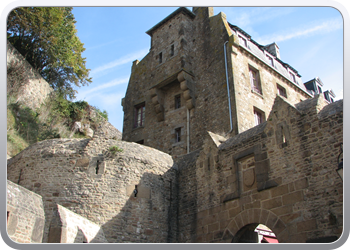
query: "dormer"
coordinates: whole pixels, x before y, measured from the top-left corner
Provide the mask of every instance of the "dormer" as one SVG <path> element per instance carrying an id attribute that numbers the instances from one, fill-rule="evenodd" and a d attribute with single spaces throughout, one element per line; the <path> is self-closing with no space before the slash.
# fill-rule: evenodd
<path id="1" fill-rule="evenodd" d="M 279 59 L 280 59 L 280 54 L 278 45 L 275 43 L 271 43 L 273 44 L 270 44 L 263 47 L 272 55 Z"/>
<path id="2" fill-rule="evenodd" d="M 315 78 L 305 83 L 304 84 L 304 85 L 309 93 L 313 95 L 320 94 L 324 92 L 322 90 L 323 84 L 320 78 L 318 77 Z"/>
<path id="3" fill-rule="evenodd" d="M 336 96 L 333 91 L 332 89 L 330 90 L 328 90 L 324 92 L 324 96 L 325 100 L 329 103 L 333 103 L 334 101 L 334 99 Z"/>

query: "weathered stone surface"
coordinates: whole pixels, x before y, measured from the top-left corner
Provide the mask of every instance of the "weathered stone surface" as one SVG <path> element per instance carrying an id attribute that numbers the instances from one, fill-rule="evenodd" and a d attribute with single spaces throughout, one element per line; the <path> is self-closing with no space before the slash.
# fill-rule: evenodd
<path id="1" fill-rule="evenodd" d="M 167 223 L 170 209 L 176 211 L 175 207 L 176 197 L 176 184 L 174 164 L 172 159 L 169 155 L 148 147 L 137 144 L 108 139 L 97 135 L 90 139 L 58 139 L 43 141 L 32 145 L 9 161 L 8 170 L 8 180 L 17 181 L 20 174 L 20 185 L 43 196 L 46 219 L 43 242 L 48 242 L 49 224 L 57 203 L 69 208 L 71 212 L 83 217 L 99 226 L 103 232 L 108 242 L 167 242 L 169 229 Z M 78 231 L 71 231 L 70 226 L 60 237 L 50 236 L 51 240 L 55 241 L 59 238 L 61 242 L 70 242 L 80 234 Z M 127 187 L 131 185 L 138 185 L 138 193 L 136 197 L 127 193 Z M 95 237 L 88 236 L 89 228 L 81 228 L 89 242 Z M 76 221 L 77 216 L 72 216 L 67 222 Z M 119 147 L 118 151 L 112 151 L 113 147 Z M 178 215 L 175 211 L 173 218 Z M 79 225 L 78 221 L 72 224 Z M 146 229 L 152 230 L 152 234 L 148 231 Z M 79 236 L 79 240 L 83 239 Z"/>
<path id="2" fill-rule="evenodd" d="M 40 195 L 34 193 L 8 180 L 7 181 L 7 232 L 10 239 L 16 242 L 23 243 L 42 243 L 43 235 L 45 220 L 44 207 L 43 202 Z"/>
<path id="3" fill-rule="evenodd" d="M 140 62 L 135 60 L 124 104 L 124 140 L 143 142 L 153 148 L 138 144 L 112 140 L 103 130 L 97 130 L 91 139 L 82 140 L 58 139 L 40 142 L 31 146 L 15 157 L 8 160 L 8 179 L 43 196 L 47 222 L 54 218 L 51 228 L 45 223 L 44 241 L 65 241 L 74 238 L 79 242 L 92 239 L 84 236 L 85 232 L 97 232 L 86 228 L 63 227 L 64 221 L 71 225 L 78 225 L 77 220 L 96 224 L 103 232 L 108 242 L 131 242 L 150 243 L 177 242 L 181 243 L 230 242 L 240 237 L 238 233 L 262 223 L 271 228 L 281 243 L 305 242 L 322 237 L 340 237 L 343 227 L 343 183 L 334 170 L 343 138 L 343 100 L 327 105 L 322 95 L 312 98 L 285 77 L 285 67 L 279 73 L 251 54 L 240 44 L 236 34 L 239 30 L 228 24 L 224 14 L 213 16 L 212 8 L 196 7 L 193 14 L 181 8 L 148 32 L 152 37 L 151 52 Z M 233 130 L 230 132 L 225 73 L 223 62 L 223 44 L 228 39 L 229 69 L 229 81 L 233 85 L 233 72 L 237 72 L 234 83 L 235 91 L 231 91 L 233 107 Z M 249 66 L 260 71 L 262 94 L 251 90 L 249 80 Z M 145 102 L 145 125 L 134 128 L 134 108 Z M 265 122 L 254 127 L 253 107 L 265 112 Z M 287 90 L 287 98 L 276 95 L 276 82 Z M 70 209 L 58 216 L 53 214 L 58 204 Z M 184 101 L 187 97 L 193 104 L 188 113 Z M 181 106 L 175 109 L 175 97 L 180 95 Z M 10 223 L 14 225 L 19 222 L 18 218 Z M 186 134 L 189 120 L 190 134 Z M 175 52 L 170 56 L 173 47 Z"/>

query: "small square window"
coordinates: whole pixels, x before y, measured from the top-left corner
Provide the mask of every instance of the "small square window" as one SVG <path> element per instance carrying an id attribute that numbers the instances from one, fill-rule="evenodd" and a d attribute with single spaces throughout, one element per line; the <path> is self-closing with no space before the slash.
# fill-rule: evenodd
<path id="1" fill-rule="evenodd" d="M 180 142 L 181 140 L 181 128 L 176 128 L 175 131 L 175 142 Z"/>
<path id="2" fill-rule="evenodd" d="M 175 109 L 177 109 L 181 107 L 181 95 L 176 95 L 175 98 Z"/>
<path id="3" fill-rule="evenodd" d="M 282 96 L 286 98 L 287 98 L 286 89 L 283 87 L 277 84 L 277 91 L 278 95 Z"/>
<path id="4" fill-rule="evenodd" d="M 145 103 L 143 103 L 136 106 L 135 105 L 134 112 L 135 113 L 134 120 L 134 128 L 136 128 L 144 126 L 145 112 Z"/>
<path id="5" fill-rule="evenodd" d="M 259 75 L 259 71 L 251 67 L 249 67 L 249 72 L 251 87 L 253 91 L 258 93 L 261 94 L 262 94 L 260 79 Z"/>

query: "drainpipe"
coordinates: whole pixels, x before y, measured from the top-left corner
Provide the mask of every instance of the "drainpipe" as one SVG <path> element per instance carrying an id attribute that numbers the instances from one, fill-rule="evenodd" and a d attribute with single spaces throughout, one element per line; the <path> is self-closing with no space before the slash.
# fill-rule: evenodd
<path id="1" fill-rule="evenodd" d="M 187 153 L 190 153 L 190 146 L 189 148 L 190 144 L 190 136 L 189 121 L 189 116 L 190 112 L 189 114 L 189 109 L 187 109 Z"/>
<path id="2" fill-rule="evenodd" d="M 233 129 L 232 119 L 231 110 L 230 92 L 229 86 L 228 71 L 227 60 L 226 45 L 228 42 L 227 40 L 224 44 L 224 50 L 225 64 L 226 80 L 227 85 L 228 99 L 229 110 L 230 124 L 230 130 L 227 134 L 231 133 Z"/>

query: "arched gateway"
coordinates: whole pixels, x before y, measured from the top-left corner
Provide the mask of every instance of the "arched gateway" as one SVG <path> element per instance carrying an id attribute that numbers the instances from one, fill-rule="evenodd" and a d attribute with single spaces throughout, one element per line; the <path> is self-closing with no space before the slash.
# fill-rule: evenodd
<path id="1" fill-rule="evenodd" d="M 287 226 L 279 219 L 277 215 L 270 211 L 263 209 L 249 209 L 245 210 L 237 215 L 232 219 L 230 221 L 224 232 L 223 237 L 224 242 L 240 243 L 245 242 L 250 243 L 254 243 L 249 241 L 250 235 L 256 229 L 259 224 L 266 225 L 276 236 L 279 242 L 287 242 L 285 238 L 283 233 Z M 256 242 L 258 241 L 252 240 Z"/>

